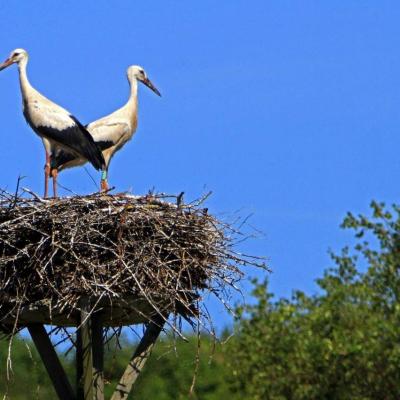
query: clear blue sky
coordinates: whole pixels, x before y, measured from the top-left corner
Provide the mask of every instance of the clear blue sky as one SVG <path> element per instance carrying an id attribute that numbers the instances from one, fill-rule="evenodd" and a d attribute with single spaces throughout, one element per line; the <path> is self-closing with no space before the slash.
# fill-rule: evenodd
<path id="1" fill-rule="evenodd" d="M 85 124 L 114 110 L 126 101 L 129 92 L 124 70 L 131 64 L 142 64 L 163 95 L 160 99 L 144 86 L 140 88 L 139 126 L 135 138 L 112 160 L 109 181 L 120 191 L 132 188 L 135 193 L 145 193 L 151 188 L 170 193 L 187 192 L 186 199 L 192 199 L 209 189 L 215 193 L 208 203 L 213 213 L 254 213 L 251 223 L 267 235 L 245 245 L 245 250 L 267 256 L 272 269 L 271 288 L 277 295 L 288 295 L 296 288 L 312 293 L 316 288 L 314 281 L 330 263 L 327 253 L 328 246 L 337 249 L 350 240 L 350 235 L 339 230 L 338 226 L 346 211 L 366 212 L 371 198 L 395 203 L 399 198 L 400 167 L 398 147 L 400 143 L 400 3 L 395 1 L 264 1 L 129 1 L 38 1 L 0 2 L 0 12 L 2 16 L 0 56 L 5 59 L 13 48 L 24 47 L 31 53 L 28 71 L 32 84 L 44 94 L 69 110 Z M 13 191 L 18 174 L 26 176 L 23 184 L 42 193 L 44 154 L 41 142 L 24 122 L 16 66 L 0 72 L 1 158 L 0 186 Z M 85 171 L 76 169 L 60 174 L 60 183 L 80 193 L 93 192 L 95 187 Z M 98 182 L 98 175 L 89 165 L 88 169 Z"/>

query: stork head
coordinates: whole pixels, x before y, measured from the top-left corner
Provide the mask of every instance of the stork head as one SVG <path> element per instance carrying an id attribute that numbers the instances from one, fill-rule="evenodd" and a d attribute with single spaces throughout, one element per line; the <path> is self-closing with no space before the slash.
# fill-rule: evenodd
<path id="1" fill-rule="evenodd" d="M 127 73 L 128 79 L 130 82 L 134 79 L 135 79 L 143 83 L 159 96 L 161 96 L 161 94 L 158 90 L 149 79 L 147 76 L 146 72 L 144 71 L 143 67 L 134 65 L 129 67 L 128 66 Z"/>
<path id="2" fill-rule="evenodd" d="M 11 65 L 15 63 L 19 63 L 24 60 L 28 60 L 28 54 L 26 50 L 22 49 L 16 49 L 11 52 L 9 57 L 1 64 L 0 65 L 0 71 Z"/>

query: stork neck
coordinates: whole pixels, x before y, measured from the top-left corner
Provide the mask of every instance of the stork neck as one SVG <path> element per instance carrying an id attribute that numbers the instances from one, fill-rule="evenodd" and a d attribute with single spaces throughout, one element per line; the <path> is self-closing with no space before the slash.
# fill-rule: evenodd
<path id="1" fill-rule="evenodd" d="M 128 101 L 125 106 L 125 109 L 126 115 L 130 121 L 131 125 L 131 135 L 136 130 L 137 124 L 137 117 L 138 103 L 137 99 L 138 83 L 136 79 L 131 80 L 133 81 L 130 80 L 130 95 Z"/>
<path id="2" fill-rule="evenodd" d="M 138 83 L 137 79 L 132 79 L 130 82 L 130 96 L 128 102 L 130 104 L 138 105 L 137 104 L 137 99 Z"/>
<path id="3" fill-rule="evenodd" d="M 26 69 L 28 61 L 27 59 L 23 59 L 18 63 L 19 75 L 21 89 L 23 96 L 23 97 L 27 97 L 29 91 L 32 87 L 29 82 L 27 75 Z"/>

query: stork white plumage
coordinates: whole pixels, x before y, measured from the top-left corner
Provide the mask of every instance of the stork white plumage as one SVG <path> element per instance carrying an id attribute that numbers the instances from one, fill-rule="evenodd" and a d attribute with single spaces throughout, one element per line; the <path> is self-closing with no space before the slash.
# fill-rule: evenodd
<path id="1" fill-rule="evenodd" d="M 110 162 L 114 154 L 119 150 L 131 139 L 137 128 L 138 100 L 138 81 L 142 82 L 158 95 L 161 96 L 160 93 L 149 79 L 143 68 L 139 66 L 130 66 L 127 70 L 127 75 L 130 86 L 130 95 L 128 101 L 124 106 L 112 113 L 89 124 L 86 127 L 101 150 L 105 161 L 105 168 L 103 171 L 101 181 L 101 190 L 108 190 L 107 174 Z M 75 155 L 64 148 L 58 148 L 55 152 L 51 164 L 53 181 L 56 180 L 58 172 L 64 169 L 82 165 L 87 161 L 83 158 Z"/>
<path id="2" fill-rule="evenodd" d="M 45 192 L 44 196 L 48 197 L 48 184 L 52 154 L 55 148 L 59 148 L 64 149 L 77 157 L 81 157 L 88 161 L 97 169 L 104 169 L 105 165 L 103 155 L 91 136 L 84 126 L 73 116 L 67 110 L 52 102 L 32 87 L 28 79 L 26 69 L 28 61 L 28 53 L 23 49 L 17 49 L 10 53 L 9 57 L 4 63 L 0 64 L 0 71 L 9 66 L 15 63 L 18 65 L 20 85 L 23 101 L 23 113 L 28 123 L 35 132 L 42 138 L 46 153 L 45 178 Z M 55 197 L 57 193 L 55 184 L 53 187 Z"/>

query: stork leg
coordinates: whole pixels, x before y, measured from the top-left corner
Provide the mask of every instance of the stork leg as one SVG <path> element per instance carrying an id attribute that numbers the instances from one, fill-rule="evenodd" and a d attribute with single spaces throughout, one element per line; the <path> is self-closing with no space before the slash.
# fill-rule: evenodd
<path id="1" fill-rule="evenodd" d="M 53 197 L 56 198 L 58 197 L 57 190 L 57 184 L 58 170 L 57 168 L 53 168 L 51 171 L 51 175 L 53 180 Z"/>
<path id="2" fill-rule="evenodd" d="M 101 183 L 101 190 L 102 192 L 110 190 L 109 189 L 107 178 L 107 170 L 103 170 L 102 172 Z"/>
<path id="3" fill-rule="evenodd" d="M 50 155 L 46 150 L 46 163 L 44 168 L 45 174 L 45 187 L 44 198 L 47 198 L 48 196 L 48 184 L 50 173 L 51 168 L 50 165 Z"/>

